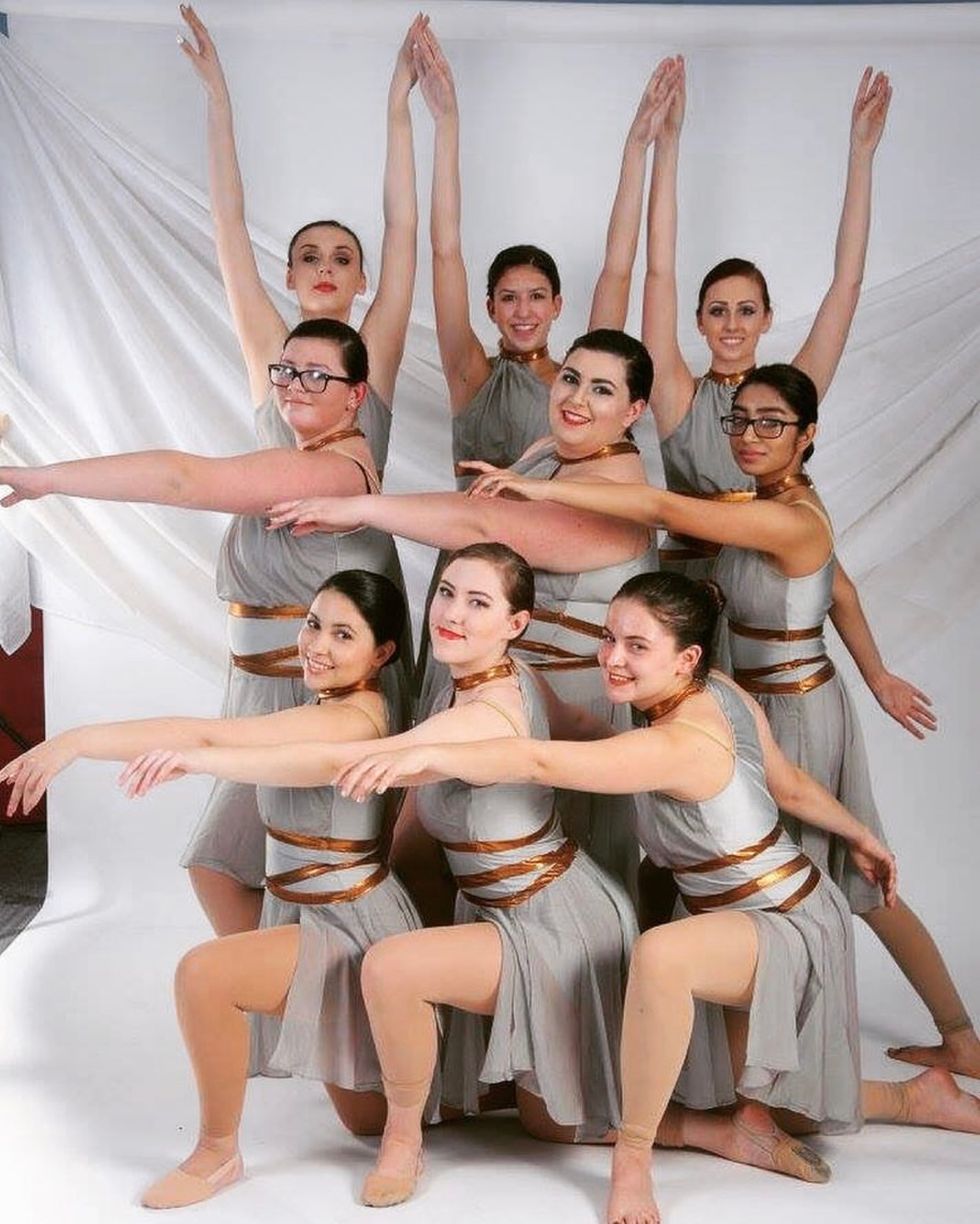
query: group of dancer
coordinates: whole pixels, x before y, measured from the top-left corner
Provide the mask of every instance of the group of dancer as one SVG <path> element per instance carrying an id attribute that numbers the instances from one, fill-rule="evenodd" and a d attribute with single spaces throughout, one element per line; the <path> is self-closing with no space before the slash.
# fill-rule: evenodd
<path id="1" fill-rule="evenodd" d="M 696 379 L 677 346 L 677 169 L 685 100 L 685 62 L 670 56 L 653 73 L 630 127 L 587 330 L 558 362 L 546 346 L 563 301 L 556 262 L 535 245 L 507 247 L 490 262 L 486 305 L 501 341 L 491 359 L 473 329 L 460 239 L 459 116 L 451 70 L 425 16 L 414 20 L 398 53 L 389 92 L 382 259 L 376 292 L 358 333 L 347 324 L 354 298 L 366 290 L 362 248 L 353 230 L 333 219 L 306 223 L 289 243 L 287 274 L 302 320 L 290 330 L 263 289 L 248 236 L 227 88 L 212 39 L 189 6 L 184 50 L 207 91 L 210 188 L 219 263 L 257 412 L 259 451 L 224 459 L 153 450 L 29 468 L 0 467 L 6 505 L 48 493 L 231 512 L 218 564 L 218 596 L 228 604 L 230 663 L 223 718 L 170 717 L 78 727 L 42 743 L 0 771 L 11 787 L 7 810 L 32 808 L 56 774 L 79 758 L 120 760 L 132 796 L 189 773 L 214 775 L 215 787 L 183 860 L 217 937 L 187 953 L 177 969 L 176 1004 L 200 1099 L 199 1141 L 182 1164 L 143 1193 L 148 1208 L 200 1202 L 244 1175 L 238 1133 L 249 1073 L 284 1072 L 322 1080 L 345 1127 L 383 1139 L 361 1201 L 387 1207 L 411 1196 L 421 1169 L 424 1126 L 513 1105 L 529 1133 L 547 1141 L 613 1144 L 609 1224 L 658 1221 L 651 1180 L 651 1147 L 691 1147 L 814 1182 L 831 1172 L 801 1134 L 850 1131 L 873 1119 L 980 1133 L 980 1105 L 949 1073 L 980 1076 L 980 1042 L 935 943 L 897 891 L 896 870 L 873 800 L 859 724 L 822 638 L 828 614 L 881 706 L 916 737 L 936 726 L 927 696 L 885 668 L 853 586 L 835 558 L 832 525 L 804 467 L 858 301 L 869 231 L 872 165 L 891 99 L 887 76 L 866 70 L 856 96 L 833 279 L 802 349 L 789 363 L 755 368 L 756 345 L 772 319 L 766 280 L 751 262 L 728 258 L 704 277 L 695 312 L 711 366 Z M 417 208 L 409 93 L 418 86 L 434 122 L 431 234 L 437 334 L 449 395 L 459 491 L 392 496 L 381 492 L 395 387 L 414 290 Z M 900 1083 L 861 1080 L 851 914 L 877 934 L 933 1016 L 941 1044 L 889 1051 L 928 1070 Z M 414 665 L 395 536 L 443 549 L 430 590 L 422 655 Z M 642 341 L 623 333 L 651 154 Z M 650 486 L 631 428 L 652 407 L 669 489 Z"/>

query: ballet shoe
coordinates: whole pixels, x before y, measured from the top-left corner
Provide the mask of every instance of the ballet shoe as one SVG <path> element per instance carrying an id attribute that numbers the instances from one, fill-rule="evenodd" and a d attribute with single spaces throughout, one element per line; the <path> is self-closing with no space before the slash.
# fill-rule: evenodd
<path id="1" fill-rule="evenodd" d="M 414 1173 L 394 1176 L 372 1172 L 365 1179 L 361 1189 L 360 1201 L 364 1206 L 382 1208 L 399 1204 L 413 1196 L 422 1170 L 422 1156 L 419 1152 Z"/>
<path id="2" fill-rule="evenodd" d="M 208 1199 L 221 1190 L 240 1180 L 245 1175 L 241 1155 L 236 1153 L 207 1176 L 191 1174 L 179 1168 L 173 1170 L 152 1184 L 143 1194 L 140 1201 L 142 1206 L 153 1209 L 164 1209 L 184 1207 Z"/>
<path id="3" fill-rule="evenodd" d="M 775 1171 L 797 1179 L 816 1184 L 826 1183 L 831 1177 L 831 1167 L 815 1151 L 799 1140 L 783 1133 L 773 1124 L 771 1130 L 761 1131 L 748 1126 L 736 1116 L 731 1120 L 734 1126 L 759 1154 L 761 1158 L 757 1163 L 757 1167 L 768 1167 Z"/>

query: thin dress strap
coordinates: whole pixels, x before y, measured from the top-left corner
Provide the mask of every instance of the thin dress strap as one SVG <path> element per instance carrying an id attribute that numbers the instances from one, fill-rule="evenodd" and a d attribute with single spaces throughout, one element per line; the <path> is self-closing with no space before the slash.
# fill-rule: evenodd
<path id="1" fill-rule="evenodd" d="M 834 530 L 831 522 L 826 512 L 819 507 L 804 498 L 801 498 L 790 504 L 794 506 L 802 506 L 808 509 L 817 515 L 822 521 L 826 527 L 832 542 L 834 539 Z"/>
<path id="2" fill-rule="evenodd" d="M 729 744 L 719 736 L 712 731 L 700 724 L 686 719 L 677 718 L 671 721 L 667 726 L 685 726 L 701 733 L 705 735 L 732 756 L 736 755 L 734 746 Z"/>
<path id="3" fill-rule="evenodd" d="M 516 737 L 523 737 L 524 733 L 512 716 L 504 707 L 490 699 L 485 697 L 480 697 L 467 704 L 483 704 L 491 708 L 503 717 L 511 727 Z"/>
<path id="4" fill-rule="evenodd" d="M 379 739 L 383 739 L 387 737 L 388 731 L 372 713 L 360 705 L 353 702 L 343 702 L 343 708 L 354 710 L 364 715 L 372 725 L 376 731 Z"/>

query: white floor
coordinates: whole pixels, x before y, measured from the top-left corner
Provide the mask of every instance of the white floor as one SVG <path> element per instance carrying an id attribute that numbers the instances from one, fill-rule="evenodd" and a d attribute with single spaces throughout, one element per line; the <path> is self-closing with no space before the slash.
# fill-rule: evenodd
<path id="1" fill-rule="evenodd" d="M 182 951 L 209 934 L 175 861 L 207 789 L 203 779 L 186 780 L 132 805 L 112 786 L 115 765 L 78 764 L 53 787 L 50 809 L 50 883 L 48 901 L 34 923 L 0 958 L 0 1219 L 6 1224 L 117 1224 L 146 1217 L 137 1204 L 140 1189 L 187 1154 L 196 1129 L 196 1100 L 170 1001 L 171 972 Z M 666 1224 L 759 1221 L 964 1224 L 980 1221 L 980 1137 L 871 1125 L 858 1135 L 817 1142 L 835 1170 L 830 1185 L 813 1187 L 692 1153 L 659 1155 L 660 1200 Z M 922 746 L 907 742 L 867 705 L 861 705 L 879 796 L 901 864 L 903 891 L 924 916 L 944 949 L 974 1014 L 980 1014 L 980 996 L 974 898 L 978 842 L 972 770 L 946 736 Z M 374 1144 L 343 1133 L 318 1085 L 294 1080 L 258 1080 L 249 1087 L 242 1142 L 249 1176 L 244 1183 L 189 1211 L 203 1223 L 330 1224 L 374 1218 L 354 1200 Z M 601 1218 L 609 1153 L 599 1149 L 567 1149 L 533 1142 L 508 1117 L 437 1129 L 428 1140 L 428 1166 L 421 1193 L 394 1217 L 407 1221 L 550 1221 L 589 1224 Z M 48 664 L 67 695 L 49 731 L 93 717 L 93 703 L 103 718 L 159 712 L 156 685 L 173 677 L 174 664 L 126 639 L 117 639 L 114 668 L 98 667 L 92 630 L 49 617 Z M 911 1071 L 881 1056 L 885 1045 L 930 1037 L 928 1016 L 863 927 L 857 935 L 867 1075 L 900 1078 Z M 938 659 L 956 656 L 964 672 L 935 697 L 961 745 L 976 715 L 964 677 L 980 675 L 978 642 L 967 631 L 959 643 L 941 642 L 917 663 L 927 675 L 944 675 Z M 181 681 L 184 711 L 207 708 L 218 696 L 190 675 Z M 941 802 L 929 777 L 946 779 Z"/>

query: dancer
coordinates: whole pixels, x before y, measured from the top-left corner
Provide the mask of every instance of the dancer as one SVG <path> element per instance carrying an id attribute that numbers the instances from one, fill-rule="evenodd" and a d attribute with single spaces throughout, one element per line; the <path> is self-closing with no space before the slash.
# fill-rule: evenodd
<path id="1" fill-rule="evenodd" d="M 227 602 L 231 661 L 223 713 L 233 717 L 295 707 L 302 699 L 301 671 L 296 662 L 296 634 L 314 591 L 324 577 L 342 569 L 363 568 L 388 575 L 400 586 L 400 571 L 391 537 L 372 530 L 299 539 L 283 531 L 268 532 L 260 516 L 271 503 L 302 488 L 311 494 L 330 488 L 339 495 L 378 491 L 377 475 L 365 439 L 357 426 L 358 412 L 367 390 L 367 353 L 361 337 L 345 324 L 329 319 L 303 321 L 287 338 L 280 358 L 269 370 L 280 412 L 293 433 L 293 447 L 217 459 L 169 451 L 147 451 L 30 468 L 0 467 L 0 482 L 14 489 L 0 505 L 52 493 L 112 500 L 127 500 L 223 511 L 237 515 L 224 537 L 217 572 L 218 596 Z M 218 935 L 255 928 L 261 910 L 265 839 L 252 787 L 218 782 L 183 860 L 205 912 Z M 383 682 L 400 720 L 406 715 L 410 689 L 406 630 L 405 650 Z"/>
<path id="2" fill-rule="evenodd" d="M 329 787 L 301 791 L 259 786 L 258 804 L 267 837 L 268 865 L 261 929 L 215 940 L 192 949 L 179 963 L 176 981 L 177 1009 L 200 1095 L 200 1133 L 192 1154 L 178 1168 L 148 1189 L 141 1200 L 148 1207 L 179 1207 L 205 1199 L 244 1174 L 237 1137 L 249 1064 L 248 1012 L 256 1013 L 260 1065 L 324 1081 L 343 1123 L 357 1134 L 380 1132 L 385 1112 L 376 1057 L 360 991 L 360 964 L 367 947 L 381 937 L 420 927 L 412 902 L 383 859 L 384 803 L 356 804 Z M 269 715 L 234 719 L 160 718 L 74 728 L 29 751 L 0 771 L 0 780 L 12 783 L 8 814 L 21 805 L 29 812 L 54 775 L 79 758 L 126 760 L 162 744 L 175 749 L 204 748 L 213 755 L 311 738 L 332 743 L 369 740 L 388 734 L 388 710 L 379 690 L 378 673 L 396 657 L 406 618 L 403 596 L 387 578 L 360 569 L 333 574 L 317 592 L 298 638 L 304 682 L 316 701 Z"/>
<path id="3" fill-rule="evenodd" d="M 715 575 L 726 596 L 735 680 L 758 697 L 770 721 L 774 737 L 789 759 L 815 777 L 878 836 L 883 836 L 872 793 L 863 741 L 847 692 L 824 648 L 823 621 L 833 598 L 837 571 L 830 522 L 802 466 L 812 453 L 817 420 L 817 391 L 807 375 L 792 365 L 770 365 L 750 373 L 737 389 L 731 414 L 721 419 L 737 464 L 756 483 L 757 499 L 744 504 L 713 503 L 643 486 L 550 484 L 504 473 L 487 473 L 473 490 L 478 494 L 504 491 L 653 524 L 723 545 Z M 880 893 L 854 870 L 839 840 L 787 820 L 788 827 L 803 848 L 840 886 L 851 906 L 875 932 L 925 1004 L 943 1038 L 940 1046 L 890 1049 L 891 1056 L 980 1077 L 980 1041 L 934 941 L 916 915 L 900 898 L 894 908 L 882 907 Z"/>
<path id="4" fill-rule="evenodd" d="M 277 360 L 290 327 L 279 314 L 262 283 L 246 226 L 243 188 L 237 158 L 229 91 L 213 40 L 191 5 L 179 6 L 192 38 L 181 38 L 180 45 L 206 90 L 208 111 L 209 188 L 219 264 L 257 413 L 256 426 L 263 445 L 292 445 L 269 391 L 266 366 Z M 429 20 L 419 14 L 413 22 L 398 53 L 388 95 L 387 146 L 383 191 L 384 231 L 378 288 L 359 328 L 370 358 L 371 380 L 359 417 L 379 473 L 386 465 L 394 388 L 403 353 L 413 294 L 416 265 L 417 205 L 409 95 L 416 81 L 412 49 Z M 340 221 L 306 222 L 289 241 L 285 286 L 296 293 L 301 319 L 328 318 L 348 323 L 354 298 L 366 290 L 363 251 L 355 232 Z"/>
<path id="5" fill-rule="evenodd" d="M 453 421 L 453 462 L 482 459 L 504 467 L 516 461 L 534 443 L 549 433 L 548 391 L 560 368 L 547 348 L 550 329 L 562 310 L 560 276 L 553 257 L 529 243 L 506 248 L 493 257 L 487 277 L 487 312 L 500 333 L 499 357 L 489 358 L 471 324 L 466 271 L 462 257 L 459 158 L 459 113 L 451 69 L 431 28 L 426 25 L 414 40 L 414 62 L 421 92 L 435 123 L 431 221 L 434 305 L 441 360 L 448 384 Z M 629 281 L 636 252 L 647 152 L 661 122 L 679 64 L 671 59 L 662 61 L 646 86 L 625 142 L 619 183 L 611 215 L 604 263 L 595 290 L 588 329 L 624 326 L 626 315 Z M 469 478 L 459 472 L 464 487 Z"/>
<path id="6" fill-rule="evenodd" d="M 338 786 L 354 795 L 455 777 L 472 786 L 544 784 L 591 787 L 597 774 L 606 790 L 636 791 L 641 802 L 637 831 L 648 853 L 674 868 L 689 916 L 641 935 L 632 955 L 622 1046 L 623 1124 L 614 1150 L 609 1224 L 654 1224 L 659 1218 L 648 1180 L 652 1142 L 699 1147 L 823 1181 L 830 1170 L 775 1127 L 767 1112 L 770 1106 L 790 1107 L 810 1129 L 850 1130 L 864 1119 L 912 1123 L 980 1133 L 980 1100 L 959 1090 L 948 1072 L 933 1068 L 901 1084 L 861 1081 L 850 918 L 844 897 L 780 828 L 776 802 L 845 840 L 858 870 L 895 901 L 895 862 L 886 847 L 778 749 L 757 706 L 720 673 L 707 673 L 716 609 L 715 597 L 703 584 L 668 573 L 632 578 L 611 604 L 600 654 L 609 695 L 646 716 L 649 727 L 595 743 L 519 740 L 379 750 L 339 777 Z M 382 979 L 375 968 L 413 935 L 377 944 L 366 959 L 363 984 L 390 1103 L 379 1167 L 392 1181 L 410 1170 L 420 1143 L 420 1127 L 407 1108 L 412 1042 L 406 1038 L 399 979 Z M 680 1100 L 701 1110 L 737 1101 L 733 1117 L 667 1106 L 675 1087 Z M 723 1007 L 731 1009 L 732 1045 L 726 1041 Z"/>
<path id="7" fill-rule="evenodd" d="M 621 729 L 629 725 L 627 710 L 614 711 L 602 689 L 595 655 L 606 604 L 627 577 L 657 568 L 656 542 L 649 531 L 623 527 L 608 517 L 537 507 L 533 516 L 522 505 L 467 497 L 460 492 L 299 501 L 273 508 L 270 521 L 275 528 L 293 524 L 296 531 L 324 530 L 341 531 L 363 524 L 441 548 L 455 548 L 480 540 L 502 540 L 525 556 L 535 569 L 537 601 L 531 630 L 518 646 L 519 655 L 543 673 L 563 701 L 586 705 L 596 714 L 616 719 Z M 653 375 L 649 355 L 639 342 L 619 331 L 597 330 L 575 340 L 550 391 L 549 420 L 551 435 L 532 447 L 514 469 L 547 478 L 549 485 L 599 479 L 617 484 L 644 479 L 641 457 L 626 431 L 645 408 Z M 634 891 L 638 849 L 624 822 L 607 819 L 609 806 L 628 814 L 628 799 L 562 793 L 559 806 L 565 831 L 629 889 Z M 415 880 L 430 869 L 412 854 L 394 861 L 415 897 Z"/>
<path id="8" fill-rule="evenodd" d="M 362 989 L 372 991 L 382 980 L 397 984 L 406 1006 L 400 1012 L 405 1049 L 424 1064 L 411 1083 L 388 1086 L 428 1097 L 438 1042 L 432 1003 L 462 1009 L 448 1018 L 442 1069 L 442 1100 L 454 1109 L 475 1113 L 486 1085 L 515 1080 L 521 1117 L 535 1136 L 562 1141 L 606 1138 L 618 1121 L 617 1055 L 623 982 L 635 925 L 627 895 L 563 834 L 553 812 L 553 793 L 546 787 L 465 788 L 449 783 L 418 792 L 419 818 L 443 846 L 460 889 L 455 926 L 421 930 L 418 940 L 389 943 L 384 958 L 362 974 Z M 409 732 L 385 742 L 389 748 L 433 742 L 548 735 L 544 701 L 530 672 L 509 660 L 508 648 L 526 630 L 534 604 L 534 578 L 526 562 L 506 546 L 490 542 L 454 552 L 442 573 L 430 611 L 433 650 L 448 667 L 452 678 L 435 700 L 430 717 Z M 136 791 L 184 772 L 220 770 L 222 775 L 281 785 L 320 785 L 376 745 L 307 744 L 263 749 L 155 753 L 130 767 Z M 364 1201 L 376 1206 L 396 1200 L 401 1190 L 382 1179 L 365 1186 Z M 422 984 L 426 1003 L 407 1001 Z M 483 1016 L 493 1016 L 486 1036 Z"/>

